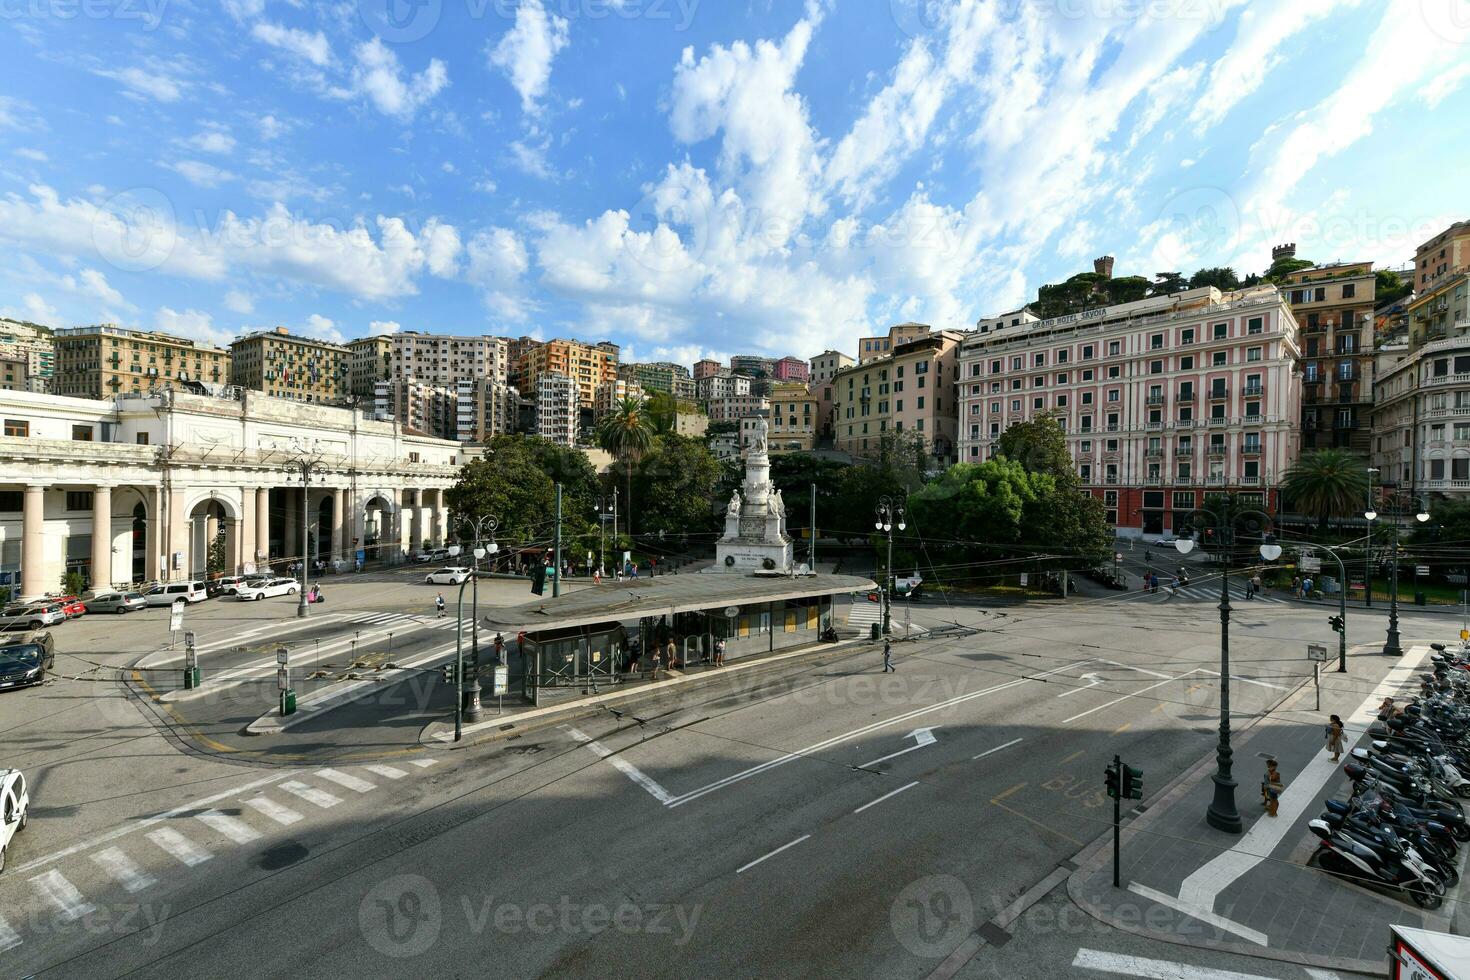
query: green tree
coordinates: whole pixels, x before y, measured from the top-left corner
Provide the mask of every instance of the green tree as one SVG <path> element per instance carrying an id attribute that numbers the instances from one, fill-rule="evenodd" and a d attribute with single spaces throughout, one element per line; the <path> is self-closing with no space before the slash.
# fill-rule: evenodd
<path id="1" fill-rule="evenodd" d="M 1466 582 L 1470 584 L 1470 499 L 1434 500 L 1428 506 L 1430 521 L 1423 523 L 1414 522 L 1414 531 L 1406 539 L 1417 555 L 1427 558 L 1429 563 L 1448 573 L 1456 572 L 1467 576 Z"/>
<path id="2" fill-rule="evenodd" d="M 1179 272 L 1160 273 L 1158 278 L 1148 286 L 1148 296 L 1153 297 L 1169 295 L 1183 291 L 1188 287 L 1185 277 Z"/>
<path id="3" fill-rule="evenodd" d="M 535 451 L 529 444 L 535 440 L 522 436 L 500 436 L 493 439 L 486 457 L 472 461 L 461 468 L 458 480 L 446 493 L 446 499 L 453 514 L 474 518 L 494 515 L 498 522 L 497 537 L 511 542 L 526 543 L 550 538 L 554 516 L 554 482 L 542 468 Z"/>
<path id="4" fill-rule="evenodd" d="M 645 400 L 645 410 L 654 435 L 662 436 L 675 433 L 677 428 L 678 401 L 672 394 L 665 392 L 655 392 Z"/>
<path id="5" fill-rule="evenodd" d="M 1239 288 L 1241 283 L 1232 267 L 1212 267 L 1198 269 L 1189 280 L 1189 288 L 1202 288 L 1206 286 L 1213 286 L 1223 292 Z"/>
<path id="6" fill-rule="evenodd" d="M 1280 284 L 1284 283 L 1287 276 L 1295 272 L 1314 267 L 1316 263 L 1311 260 L 1288 257 L 1283 257 L 1273 261 L 1273 262 L 1264 275 L 1265 281 Z"/>
<path id="7" fill-rule="evenodd" d="M 86 589 L 86 579 L 80 571 L 72 570 L 65 573 L 60 579 L 61 588 L 64 594 L 80 597 Z M 106 588 L 106 584 L 100 584 L 99 588 Z"/>
<path id="8" fill-rule="evenodd" d="M 842 476 L 850 467 L 835 460 L 802 451 L 775 455 L 771 459 L 771 481 L 782 493 L 788 516 L 787 527 L 793 534 L 807 529 L 810 523 L 811 487 L 816 486 L 818 527 L 834 526 L 838 516 L 835 510 L 842 485 Z"/>
<path id="9" fill-rule="evenodd" d="M 626 501 L 627 531 L 630 536 L 634 533 L 632 483 L 634 469 L 637 463 L 651 450 L 655 436 L 646 413 L 644 402 L 634 398 L 624 398 L 616 409 L 596 421 L 596 433 L 599 446 L 614 456 L 623 470 L 628 495 Z"/>
<path id="10" fill-rule="evenodd" d="M 1077 482 L 1073 460 L 1064 432 L 1056 419 L 1048 416 L 1040 416 L 1030 421 L 1013 424 L 1004 431 L 997 442 L 996 454 L 1019 463 L 1029 472 L 1048 473 L 1059 482 L 1074 487 Z"/>
<path id="11" fill-rule="evenodd" d="M 551 480 L 562 485 L 564 525 L 569 515 L 584 515 L 592 512 L 602 494 L 602 487 L 597 473 L 585 453 L 573 447 L 564 446 L 543 438 L 518 436 L 508 437 L 521 440 L 532 459 Z"/>
<path id="12" fill-rule="evenodd" d="M 1318 532 L 1325 532 L 1330 518 L 1343 515 L 1363 508 L 1367 502 L 1368 478 L 1365 461 L 1343 449 L 1327 448 L 1304 453 L 1285 475 L 1283 488 L 1288 498 L 1299 512 L 1317 517 Z"/>
<path id="13" fill-rule="evenodd" d="M 1395 302 L 1407 296 L 1413 292 L 1412 277 L 1407 281 L 1403 280 L 1396 271 L 1388 269 L 1377 269 L 1375 273 L 1375 305 L 1380 306 Z"/>
<path id="14" fill-rule="evenodd" d="M 640 521 L 643 534 L 659 533 L 665 536 L 709 535 L 716 527 L 713 505 L 716 499 L 715 492 L 721 476 L 721 466 L 700 439 L 667 434 L 658 438 L 636 465 L 633 482 L 640 502 Z"/>

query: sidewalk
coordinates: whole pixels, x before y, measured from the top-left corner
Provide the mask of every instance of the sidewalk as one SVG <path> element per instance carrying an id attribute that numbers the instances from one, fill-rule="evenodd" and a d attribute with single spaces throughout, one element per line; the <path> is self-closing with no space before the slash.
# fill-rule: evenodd
<path id="1" fill-rule="evenodd" d="M 1315 695 L 1310 681 L 1268 717 L 1232 739 L 1236 802 L 1245 824 L 1244 834 L 1232 835 L 1210 828 L 1203 817 L 1214 793 L 1215 757 L 1211 754 L 1158 796 L 1149 799 L 1122 832 L 1121 888 L 1113 888 L 1111 831 L 1080 855 L 1068 885 L 1072 900 L 1095 917 L 1117 928 L 1167 942 L 1206 947 L 1327 969 L 1381 974 L 1391 923 L 1447 931 L 1456 893 L 1452 888 L 1442 909 L 1426 913 L 1395 893 L 1351 884 L 1306 864 L 1318 845 L 1306 824 L 1320 814 L 1328 797 L 1345 798 L 1350 786 L 1324 749 L 1324 725 L 1331 712 L 1343 716 L 1351 745 L 1361 741 L 1383 697 L 1417 688 L 1417 666 L 1430 652 L 1427 643 L 1414 643 L 1399 661 L 1387 661 L 1363 648 L 1350 660 L 1350 674 L 1322 674 L 1322 712 L 1315 711 Z M 1276 758 L 1287 784 L 1275 819 L 1265 817 L 1258 790 L 1266 754 Z"/>

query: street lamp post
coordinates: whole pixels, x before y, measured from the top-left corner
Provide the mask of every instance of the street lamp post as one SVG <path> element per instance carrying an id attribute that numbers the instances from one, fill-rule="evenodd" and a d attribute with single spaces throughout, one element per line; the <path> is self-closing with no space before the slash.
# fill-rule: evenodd
<path id="1" fill-rule="evenodd" d="M 1324 550 L 1333 557 L 1339 568 L 1339 618 L 1340 627 L 1336 630 L 1339 634 L 1339 664 L 1336 672 L 1346 672 L 1346 648 L 1347 578 L 1344 564 L 1335 547 L 1303 543 L 1304 546 L 1317 550 Z"/>
<path id="2" fill-rule="evenodd" d="M 1259 551 L 1264 560 L 1273 561 L 1280 557 L 1282 549 L 1263 528 L 1270 523 L 1270 517 L 1258 511 L 1235 511 L 1229 497 L 1223 506 L 1218 512 L 1201 508 L 1190 514 L 1189 527 L 1202 529 L 1215 537 L 1222 568 L 1219 610 L 1221 619 L 1220 708 L 1219 735 L 1217 747 L 1217 769 L 1212 778 L 1215 784 L 1214 796 L 1206 812 L 1207 822 L 1217 829 L 1231 833 L 1240 833 L 1243 825 L 1235 801 L 1234 791 L 1237 784 L 1232 777 L 1232 758 L 1230 716 L 1229 622 L 1231 607 L 1229 600 L 1229 563 L 1235 543 L 1235 523 L 1243 519 L 1260 517 L 1264 522 L 1251 521 L 1251 530 L 1263 532 Z M 1193 537 L 1182 537 L 1174 543 L 1181 554 L 1187 554 L 1195 548 Z M 1197 513 L 1212 519 L 1213 524 L 1201 525 L 1193 520 Z"/>
<path id="3" fill-rule="evenodd" d="M 307 618 L 309 605 L 308 588 L 308 559 L 307 552 L 310 533 L 309 489 L 313 474 L 322 466 L 322 456 L 315 450 L 293 441 L 292 448 L 292 459 L 288 467 L 294 472 L 299 471 L 302 485 L 301 551 L 297 618 Z"/>
<path id="4" fill-rule="evenodd" d="M 479 562 L 488 554 L 492 554 L 499 549 L 494 540 L 494 533 L 498 526 L 498 519 L 492 515 L 483 515 L 477 518 L 461 517 L 457 522 L 461 528 L 471 533 L 474 564 L 470 578 L 472 585 L 471 669 L 468 678 L 469 683 L 466 688 L 462 644 L 457 640 L 457 649 L 459 697 L 460 711 L 473 722 L 478 720 L 481 708 L 481 688 L 479 680 L 480 661 L 478 643 L 478 580 L 480 575 Z M 461 602 L 457 614 L 462 616 L 463 582 L 460 589 Z M 488 547 L 481 544 L 487 533 L 490 539 Z"/>
<path id="5" fill-rule="evenodd" d="M 1390 605 L 1389 618 L 1383 655 L 1396 657 L 1402 655 L 1400 639 L 1398 608 L 1398 572 L 1402 511 L 1402 498 L 1395 494 L 1390 497 L 1389 507 L 1393 516 L 1390 579 Z M 1423 498 L 1415 496 L 1408 498 L 1410 503 L 1417 505 L 1416 520 L 1423 524 L 1430 519 Z M 1372 522 L 1380 515 L 1371 509 L 1363 514 L 1368 521 L 1371 534 Z"/>
<path id="6" fill-rule="evenodd" d="M 887 536 L 887 553 L 885 585 L 883 591 L 882 632 L 886 635 L 891 631 L 891 599 L 894 582 L 892 558 L 894 524 L 901 531 L 906 528 L 904 517 L 905 509 L 902 501 L 896 501 L 886 495 L 881 497 L 878 505 L 875 509 L 876 514 L 875 529 L 885 532 Z"/>
<path id="7" fill-rule="evenodd" d="M 1365 606 L 1370 609 L 1372 605 L 1373 587 L 1372 573 L 1373 569 L 1372 547 L 1373 527 L 1372 522 L 1377 516 L 1374 500 L 1373 489 L 1373 476 L 1380 471 L 1376 468 L 1370 467 L 1366 470 L 1368 478 L 1368 506 L 1364 515 L 1367 522 L 1367 531 L 1365 549 Z"/>

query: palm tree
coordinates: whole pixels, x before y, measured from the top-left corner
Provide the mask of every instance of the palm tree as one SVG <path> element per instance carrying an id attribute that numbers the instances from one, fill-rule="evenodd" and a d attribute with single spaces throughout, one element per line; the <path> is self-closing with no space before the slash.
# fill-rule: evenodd
<path id="1" fill-rule="evenodd" d="M 1285 475 L 1283 487 L 1298 512 L 1317 515 L 1319 532 L 1325 532 L 1329 518 L 1346 514 L 1360 509 L 1367 503 L 1368 479 L 1365 462 L 1346 450 L 1329 448 L 1304 453 Z"/>
<path id="2" fill-rule="evenodd" d="M 633 465 L 652 449 L 654 437 L 644 402 L 639 399 L 629 397 L 621 400 L 618 407 L 598 420 L 596 424 L 596 433 L 599 446 L 619 460 L 625 468 L 627 493 L 627 526 L 630 540 L 633 534 L 631 480 Z"/>

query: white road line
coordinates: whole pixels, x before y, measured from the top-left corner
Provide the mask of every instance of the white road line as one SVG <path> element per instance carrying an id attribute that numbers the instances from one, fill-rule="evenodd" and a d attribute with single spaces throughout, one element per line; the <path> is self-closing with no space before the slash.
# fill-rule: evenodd
<path id="1" fill-rule="evenodd" d="M 1189 875 L 1180 886 L 1179 901 L 1194 907 L 1212 911 L 1220 893 L 1268 857 L 1338 768 L 1325 752 L 1318 752 L 1289 783 L 1279 800 L 1279 819 L 1259 819 L 1230 849 L 1218 855 Z M 1360 732 L 1376 719 L 1378 706 L 1385 697 L 1396 694 L 1413 675 L 1417 666 L 1430 648 L 1420 644 L 1409 649 L 1346 721 L 1349 730 Z"/>
<path id="2" fill-rule="evenodd" d="M 1011 741 L 995 747 L 972 757 L 972 761 L 977 760 L 999 751 L 1017 744 L 1024 739 L 1018 738 Z"/>
<path id="3" fill-rule="evenodd" d="M 268 818 L 284 826 L 300 821 L 303 817 L 299 813 L 264 796 L 260 796 L 242 801 L 246 804 Z"/>
<path id="4" fill-rule="evenodd" d="M 30 879 L 42 896 L 57 907 L 63 919 L 70 921 L 92 914 L 97 908 L 85 900 L 76 887 L 57 870 L 53 869 Z"/>
<path id="5" fill-rule="evenodd" d="M 737 869 L 736 874 L 742 873 L 750 868 L 755 866 L 780 853 L 803 842 L 812 836 L 808 834 L 790 842 L 743 866 Z"/>
<path id="6" fill-rule="evenodd" d="M 667 805 L 675 807 L 813 753 L 892 725 L 899 724 L 931 712 L 943 710 L 980 697 L 1017 687 L 1029 682 L 1094 662 L 1095 658 L 1089 658 L 1027 677 L 945 700 L 852 730 L 757 765 L 675 798 Z"/>
<path id="7" fill-rule="evenodd" d="M 137 821 L 29 862 L 15 869 L 13 873 L 20 873 L 58 861 L 77 852 L 90 849 L 144 828 L 209 806 L 213 804 L 299 774 L 299 769 L 277 773 Z"/>
<path id="8" fill-rule="evenodd" d="M 391 780 L 395 780 L 404 778 L 408 775 L 404 771 L 391 766 L 373 764 L 375 765 L 365 765 L 363 768 L 375 774 Z"/>
<path id="9" fill-rule="evenodd" d="M 644 773 L 625 758 L 613 755 L 612 751 L 580 730 L 566 725 L 566 730 L 573 739 L 585 745 L 601 758 L 606 759 L 610 764 L 648 792 L 661 803 L 667 805 L 673 801 L 674 797 L 656 781 Z"/>
<path id="10" fill-rule="evenodd" d="M 257 839 L 262 835 L 247 824 L 231 816 L 216 810 L 198 814 L 197 819 L 216 831 L 224 835 L 237 844 L 245 844 Z"/>
<path id="11" fill-rule="evenodd" d="M 903 792 L 912 787 L 918 785 L 918 781 L 913 781 L 907 784 L 865 804 L 852 811 L 855 814 L 860 813 L 867 809 Z"/>
<path id="12" fill-rule="evenodd" d="M 410 764 L 423 768 L 427 768 L 436 764 L 437 760 L 433 759 L 412 759 L 414 760 L 409 760 Z"/>
<path id="13" fill-rule="evenodd" d="M 1136 672 L 1159 678 L 1169 678 L 1170 674 L 1155 671 L 1129 664 L 1108 660 L 1102 660 L 1102 662 L 1118 668 Z"/>
<path id="14" fill-rule="evenodd" d="M 1341 977 L 1334 971 L 1308 967 L 1303 968 L 1311 980 L 1341 980 Z"/>
<path id="15" fill-rule="evenodd" d="M 1086 687 L 1076 688 L 1071 688 L 1058 695 L 1057 698 L 1064 698 L 1088 690 L 1101 684 L 1102 682 L 1101 676 L 1095 672 L 1089 672 L 1083 675 L 1078 679 L 1090 680 Z"/>
<path id="16" fill-rule="evenodd" d="M 1137 697 L 1159 687 L 1172 683 L 1199 671 L 1192 670 L 1175 677 L 1169 678 L 1134 692 L 1129 693 L 1063 720 L 1062 724 L 1067 724 L 1091 714 L 1105 709 L 1128 699 Z"/>
<path id="17" fill-rule="evenodd" d="M 1261 946 L 1268 946 L 1268 938 L 1266 934 L 1216 913 L 1210 908 L 1156 890 L 1131 881 L 1127 887 L 1132 892 L 1157 903 L 1173 909 L 1223 931 L 1233 933 Z"/>
<path id="18" fill-rule="evenodd" d="M 321 790 L 298 781 L 283 782 L 280 788 L 322 809 L 333 807 L 341 802 L 340 798 Z"/>
<path id="19" fill-rule="evenodd" d="M 142 891 L 156 883 L 156 879 L 145 873 L 119 847 L 113 846 L 91 855 L 91 859 L 102 868 L 128 892 L 132 894 Z"/>
<path id="20" fill-rule="evenodd" d="M 22 941 L 20 936 L 8 923 L 3 916 L 0 916 L 0 952 L 7 951 L 21 945 Z"/>
<path id="21" fill-rule="evenodd" d="M 1072 967 L 1140 978 L 1144 980 L 1180 980 L 1185 977 L 1191 980 L 1270 980 L 1263 975 L 1242 973 L 1168 961 L 1144 958 L 1087 949 L 1079 949 L 1072 963 Z"/>
<path id="22" fill-rule="evenodd" d="M 194 843 L 172 828 L 164 827 L 148 833 L 147 837 L 168 854 L 187 866 L 192 867 L 212 858 L 213 854 Z"/>
<path id="23" fill-rule="evenodd" d="M 332 768 L 322 768 L 313 774 L 317 776 L 359 793 L 366 793 L 376 789 L 376 784 L 370 782 Z"/>

